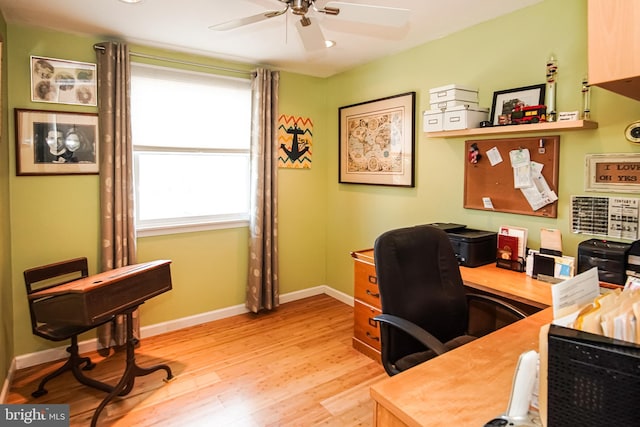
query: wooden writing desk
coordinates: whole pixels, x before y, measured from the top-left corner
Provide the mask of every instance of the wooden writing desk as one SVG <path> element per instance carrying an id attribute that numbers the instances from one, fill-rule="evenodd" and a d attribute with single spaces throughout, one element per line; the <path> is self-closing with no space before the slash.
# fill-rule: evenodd
<path id="1" fill-rule="evenodd" d="M 385 380 L 371 387 L 370 393 L 375 403 L 374 415 L 375 425 L 387 427 L 408 426 L 442 426 L 446 425 L 481 426 L 506 411 L 515 370 L 520 354 L 526 351 L 538 349 L 540 327 L 552 321 L 552 306 L 551 284 L 533 279 L 524 273 L 498 268 L 493 264 L 472 268 L 460 267 L 462 278 L 467 287 L 543 310 L 475 341 Z"/>
<path id="2" fill-rule="evenodd" d="M 166 371 L 168 381 L 174 377 L 169 365 L 163 364 L 143 368 L 137 365 L 135 359 L 135 341 L 133 333 L 133 320 L 132 313 L 147 300 L 172 289 L 172 284 L 169 260 L 159 260 L 114 269 L 29 294 L 29 298 L 34 301 L 34 313 L 38 321 L 64 325 L 95 326 L 117 314 L 126 315 L 126 366 L 121 378 L 115 386 L 92 379 L 76 373 L 76 378 L 83 384 L 108 392 L 108 394 L 97 407 L 91 420 L 91 427 L 95 427 L 101 411 L 115 396 L 124 396 L 130 393 L 138 376 L 144 376 L 161 369 Z"/>
<path id="3" fill-rule="evenodd" d="M 170 270 L 171 261 L 165 260 L 159 260 L 122 267 L 100 273 L 30 294 L 29 299 L 34 300 L 34 312 L 38 321 L 56 324 L 87 326 L 97 325 L 117 314 L 124 313 L 127 309 L 138 306 L 153 297 L 172 289 Z"/>
<path id="4" fill-rule="evenodd" d="M 387 427 L 408 426 L 480 426 L 505 412 L 508 404 L 515 369 L 520 354 L 526 351 L 538 349 L 540 327 L 552 321 L 552 309 L 548 308 L 468 344 L 373 385 L 369 391 L 374 401 L 374 425 Z"/>

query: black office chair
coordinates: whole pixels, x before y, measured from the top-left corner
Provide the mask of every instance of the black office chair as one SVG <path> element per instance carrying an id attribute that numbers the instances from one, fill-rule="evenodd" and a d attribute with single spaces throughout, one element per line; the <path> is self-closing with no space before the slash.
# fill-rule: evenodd
<path id="1" fill-rule="evenodd" d="M 525 317 L 524 313 L 515 307 L 490 296 L 467 293 L 463 284 L 457 260 L 446 232 L 428 224 L 387 231 L 375 240 L 374 255 L 382 312 L 375 320 L 379 321 L 381 332 L 381 358 L 386 372 L 391 376 L 469 342 L 504 325 Z M 473 306 L 475 312 L 482 313 L 484 318 L 479 328 L 476 321 L 474 332 L 469 330 L 470 318 L 469 309 Z M 487 323 L 486 316 L 491 315 L 493 319 Z"/>
<path id="2" fill-rule="evenodd" d="M 48 381 L 66 371 L 70 370 L 79 382 L 109 392 L 110 388 L 101 383 L 84 376 L 80 370 L 80 366 L 84 364 L 83 370 L 89 370 L 95 367 L 89 357 L 80 357 L 78 350 L 78 335 L 98 326 L 80 326 L 46 323 L 38 321 L 34 307 L 41 300 L 48 297 L 39 298 L 31 296 L 37 292 L 88 276 L 88 265 L 86 257 L 82 257 L 25 270 L 24 275 L 33 334 L 52 341 L 72 340 L 70 346 L 66 349 L 70 356 L 62 366 L 42 379 L 37 390 L 32 393 L 35 398 L 48 393 L 44 386 Z"/>

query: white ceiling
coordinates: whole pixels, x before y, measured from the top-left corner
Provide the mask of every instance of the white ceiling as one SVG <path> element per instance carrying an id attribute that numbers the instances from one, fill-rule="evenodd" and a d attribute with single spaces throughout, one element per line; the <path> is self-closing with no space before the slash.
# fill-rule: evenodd
<path id="1" fill-rule="evenodd" d="M 212 31 L 210 26 L 231 20 L 285 8 L 279 0 L 143 0 L 138 4 L 126 4 L 118 0 L 0 0 L 0 7 L 7 22 L 30 25 L 79 34 L 121 39 L 136 44 L 160 47 L 240 62 L 269 66 L 282 70 L 320 77 L 326 77 L 378 58 L 408 49 L 541 1 L 535 0 L 340 0 L 347 3 L 403 8 L 411 10 L 408 24 L 400 28 L 348 22 L 338 16 L 328 16 L 311 12 L 308 16 L 317 19 L 326 39 L 334 40 L 337 44 L 333 48 L 310 52 L 304 50 L 294 24 L 299 19 L 290 13 L 229 31 Z"/>

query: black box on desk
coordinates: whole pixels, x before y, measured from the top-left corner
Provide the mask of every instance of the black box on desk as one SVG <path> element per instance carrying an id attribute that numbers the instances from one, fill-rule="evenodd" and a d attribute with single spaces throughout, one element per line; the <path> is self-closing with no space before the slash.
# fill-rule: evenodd
<path id="1" fill-rule="evenodd" d="M 584 426 L 640 426 L 640 413 L 637 409 L 637 401 L 640 390 L 640 346 L 635 344 L 554 325 L 551 325 L 548 333 L 547 382 L 547 427 Z"/>
<path id="2" fill-rule="evenodd" d="M 497 238 L 497 232 L 492 232 L 465 228 L 449 231 L 448 235 L 457 258 L 460 265 L 467 267 L 475 267 L 496 262 Z"/>
<path id="3" fill-rule="evenodd" d="M 627 254 L 627 263 L 626 267 L 627 271 L 627 275 L 632 275 L 640 278 L 640 240 L 637 240 L 631 243 L 629 250 Z"/>
<path id="4" fill-rule="evenodd" d="M 631 246 L 631 244 L 598 239 L 589 239 L 578 244 L 578 273 L 581 273 L 594 267 L 598 267 L 598 275 L 600 281 L 621 285 L 625 285 L 626 277 L 627 254 Z"/>

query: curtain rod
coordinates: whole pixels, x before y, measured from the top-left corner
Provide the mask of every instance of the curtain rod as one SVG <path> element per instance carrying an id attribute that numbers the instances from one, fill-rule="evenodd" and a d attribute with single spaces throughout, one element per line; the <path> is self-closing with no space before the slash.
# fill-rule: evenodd
<path id="1" fill-rule="evenodd" d="M 156 60 L 184 65 L 194 66 L 204 68 L 234 73 L 243 74 L 252 76 L 255 75 L 255 71 L 251 71 L 229 68 L 193 62 L 174 59 L 160 56 L 140 53 L 135 52 L 131 51 L 128 55 L 142 58 Z M 93 45 L 95 50 L 105 51 L 105 47 L 98 45 Z"/>

